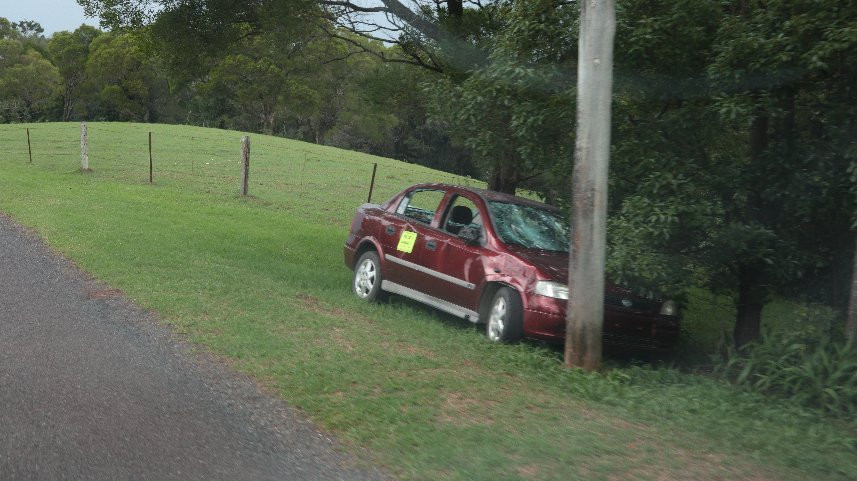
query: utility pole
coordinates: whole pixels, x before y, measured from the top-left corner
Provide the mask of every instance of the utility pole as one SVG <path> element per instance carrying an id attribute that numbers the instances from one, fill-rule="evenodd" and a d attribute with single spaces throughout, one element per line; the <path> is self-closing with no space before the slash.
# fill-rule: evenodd
<path id="1" fill-rule="evenodd" d="M 582 0 L 581 4 L 580 36 L 578 52 L 577 113 L 576 140 L 572 187 L 571 238 L 569 268 L 569 294 L 566 325 L 565 362 L 568 367 L 581 367 L 590 371 L 600 369 L 602 354 L 602 335 L 604 311 L 604 283 L 606 232 L 607 182 L 610 144 L 613 49 L 615 30 L 615 0 Z"/>

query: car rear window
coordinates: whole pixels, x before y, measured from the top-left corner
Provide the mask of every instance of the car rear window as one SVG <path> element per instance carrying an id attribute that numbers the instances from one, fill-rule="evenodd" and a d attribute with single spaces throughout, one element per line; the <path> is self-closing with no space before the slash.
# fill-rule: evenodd
<path id="1" fill-rule="evenodd" d="M 397 213 L 422 223 L 430 224 L 445 194 L 445 191 L 427 189 L 429 190 L 416 190 L 411 192 L 403 198 L 397 209 Z"/>

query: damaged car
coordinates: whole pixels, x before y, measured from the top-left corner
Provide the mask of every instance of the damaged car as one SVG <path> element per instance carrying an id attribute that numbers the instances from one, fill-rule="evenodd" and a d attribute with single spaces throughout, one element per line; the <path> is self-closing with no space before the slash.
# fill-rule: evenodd
<path id="1" fill-rule="evenodd" d="M 515 342 L 525 337 L 552 342 L 564 342 L 566 320 L 569 234 L 568 222 L 557 208 L 525 198 L 487 190 L 443 184 L 420 184 L 409 187 L 382 204 L 367 203 L 357 208 L 344 249 L 345 264 L 354 271 L 352 289 L 355 295 L 367 301 L 378 301 L 391 294 L 407 297 L 475 323 L 485 324 L 488 340 L 499 342 Z M 605 288 L 604 343 L 651 350 L 669 350 L 678 342 L 679 320 L 674 302 L 635 295 L 629 289 L 608 283 Z"/>

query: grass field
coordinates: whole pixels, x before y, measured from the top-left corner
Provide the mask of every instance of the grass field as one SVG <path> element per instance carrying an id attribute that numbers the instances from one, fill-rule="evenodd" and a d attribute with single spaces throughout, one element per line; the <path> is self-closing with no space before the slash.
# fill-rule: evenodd
<path id="1" fill-rule="evenodd" d="M 416 181 L 454 181 L 449 175 L 391 160 L 272 137 L 251 135 L 251 198 L 238 197 L 240 133 L 182 126 L 90 123 L 90 174 L 79 173 L 79 125 L 75 124 L 0 125 L 0 209 L 34 230 L 83 269 L 124 292 L 142 306 L 156 311 L 176 332 L 247 373 L 342 439 L 354 451 L 403 479 L 499 480 L 504 479 L 586 480 L 616 479 L 857 480 L 857 424 L 829 419 L 820 414 L 747 393 L 715 379 L 668 369 L 619 364 L 602 375 L 562 369 L 557 350 L 537 345 L 495 346 L 468 324 L 399 298 L 379 307 L 359 303 L 349 292 L 350 273 L 342 264 L 342 247 L 353 208 L 365 201 L 373 161 L 379 164 L 375 199 L 381 199 Z M 730 311 L 721 299 L 701 299 L 692 325 L 729 323 L 717 314 Z M 146 134 L 153 131 L 155 183 L 149 186 Z M 26 128 L 31 130 L 34 162 L 28 163 Z"/>

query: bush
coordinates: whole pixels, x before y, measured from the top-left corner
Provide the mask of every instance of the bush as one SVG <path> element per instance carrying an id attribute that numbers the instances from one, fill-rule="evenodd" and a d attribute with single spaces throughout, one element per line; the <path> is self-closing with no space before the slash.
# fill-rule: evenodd
<path id="1" fill-rule="evenodd" d="M 857 412 L 857 346 L 851 341 L 834 340 L 826 334 L 807 336 L 807 332 L 786 332 L 780 331 L 767 334 L 759 342 L 749 345 L 743 353 L 731 349 L 715 368 L 717 372 L 733 382 L 754 391 L 780 396 L 805 406 L 819 409 L 838 416 L 854 416 Z"/>

